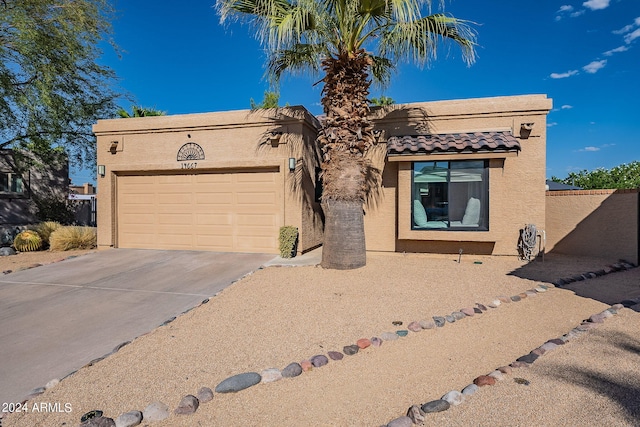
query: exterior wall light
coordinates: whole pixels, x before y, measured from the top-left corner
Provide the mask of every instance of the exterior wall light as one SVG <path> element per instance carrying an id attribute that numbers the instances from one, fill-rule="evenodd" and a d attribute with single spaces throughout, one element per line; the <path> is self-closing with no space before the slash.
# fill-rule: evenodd
<path id="1" fill-rule="evenodd" d="M 106 171 L 105 165 L 98 165 L 97 169 L 99 177 L 105 177 Z"/>
<path id="2" fill-rule="evenodd" d="M 288 160 L 288 164 L 289 170 L 290 172 L 294 172 L 296 167 L 296 159 L 292 157 L 291 156 Z"/>
<path id="3" fill-rule="evenodd" d="M 271 144 L 273 147 L 277 147 L 282 136 L 283 132 L 274 131 L 270 133 L 269 140 Z"/>
<path id="4" fill-rule="evenodd" d="M 372 131 L 374 139 L 376 142 L 380 142 L 382 135 L 382 130 L 378 129 Z"/>

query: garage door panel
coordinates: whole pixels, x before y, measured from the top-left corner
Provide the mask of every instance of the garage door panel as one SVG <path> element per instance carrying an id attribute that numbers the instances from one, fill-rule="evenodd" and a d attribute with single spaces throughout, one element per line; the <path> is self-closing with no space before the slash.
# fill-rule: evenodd
<path id="1" fill-rule="evenodd" d="M 185 175 L 150 175 L 122 176 L 118 178 L 118 246 L 123 247 L 225 251 L 262 252 L 278 253 L 277 235 L 282 220 L 278 172 L 237 172 L 233 173 L 204 173 Z"/>

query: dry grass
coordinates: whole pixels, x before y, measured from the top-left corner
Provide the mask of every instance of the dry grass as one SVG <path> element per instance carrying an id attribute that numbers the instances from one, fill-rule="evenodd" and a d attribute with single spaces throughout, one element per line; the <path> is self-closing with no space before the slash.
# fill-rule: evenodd
<path id="1" fill-rule="evenodd" d="M 91 249 L 97 247 L 97 237 L 96 228 L 92 227 L 74 226 L 67 226 L 56 229 L 50 236 L 50 249 L 53 251 L 65 251 L 75 249 Z"/>

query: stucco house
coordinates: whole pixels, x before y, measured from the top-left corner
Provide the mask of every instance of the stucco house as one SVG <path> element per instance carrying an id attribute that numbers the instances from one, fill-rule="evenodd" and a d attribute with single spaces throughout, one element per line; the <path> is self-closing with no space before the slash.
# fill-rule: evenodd
<path id="1" fill-rule="evenodd" d="M 320 157 L 314 142 L 320 122 L 302 106 L 274 110 L 240 111 L 125 119 L 100 120 L 93 128 L 97 138 L 98 184 L 98 248 L 118 247 L 278 253 L 278 229 L 285 224 L 299 228 L 299 253 L 313 249 L 322 244 L 323 221 L 319 173 Z M 367 251 L 458 253 L 461 248 L 465 253 L 516 255 L 519 230 L 531 222 L 542 229 L 545 223 L 545 173 L 546 117 L 553 103 L 544 94 L 406 104 L 372 111 L 379 147 L 372 161 L 383 171 L 379 189 L 364 206 Z"/>

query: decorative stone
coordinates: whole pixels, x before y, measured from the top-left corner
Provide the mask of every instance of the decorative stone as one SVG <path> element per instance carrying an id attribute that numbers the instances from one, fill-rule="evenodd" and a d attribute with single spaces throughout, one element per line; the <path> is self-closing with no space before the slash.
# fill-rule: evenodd
<path id="1" fill-rule="evenodd" d="M 613 317 L 613 315 L 610 311 L 606 310 L 605 310 L 600 313 L 599 314 L 603 317 L 601 318 L 606 319 L 612 317 Z"/>
<path id="2" fill-rule="evenodd" d="M 208 387 L 201 387 L 198 391 L 196 395 L 196 396 L 200 403 L 204 403 L 208 402 L 212 400 L 214 396 L 213 391 Z"/>
<path id="3" fill-rule="evenodd" d="M 0 256 L 9 256 L 16 255 L 16 251 L 13 248 L 9 247 L 1 247 L 0 250 Z"/>
<path id="4" fill-rule="evenodd" d="M 263 370 L 260 374 L 262 383 L 268 383 L 277 381 L 282 379 L 283 378 L 282 374 L 280 370 L 276 368 L 270 368 Z"/>
<path id="5" fill-rule="evenodd" d="M 546 342 L 551 343 L 558 345 L 564 345 L 565 343 L 566 342 L 561 339 L 558 338 L 552 339 Z"/>
<path id="6" fill-rule="evenodd" d="M 421 320 L 418 322 L 423 329 L 432 329 L 436 327 L 435 322 L 432 320 Z"/>
<path id="7" fill-rule="evenodd" d="M 438 316 L 434 316 L 433 319 L 437 327 L 442 327 L 445 325 L 446 321 L 444 317 Z"/>
<path id="8" fill-rule="evenodd" d="M 450 314 L 457 320 L 461 320 L 468 316 L 465 314 L 460 311 L 455 311 Z"/>
<path id="9" fill-rule="evenodd" d="M 347 355 L 354 355 L 358 352 L 360 348 L 356 345 L 348 345 L 343 348 L 343 353 Z"/>
<path id="10" fill-rule="evenodd" d="M 476 307 L 473 308 L 475 314 L 482 314 L 483 312 L 480 308 Z"/>
<path id="11" fill-rule="evenodd" d="M 169 417 L 169 409 L 167 405 L 161 402 L 157 401 L 150 404 L 144 409 L 143 414 L 143 419 L 150 422 L 157 421 L 161 421 Z"/>
<path id="12" fill-rule="evenodd" d="M 559 346 L 556 344 L 551 342 L 547 342 L 540 346 L 539 349 L 544 351 L 545 352 L 553 350 Z"/>
<path id="13" fill-rule="evenodd" d="M 516 361 L 532 364 L 535 360 L 537 360 L 539 356 L 537 354 L 533 353 L 529 353 L 529 354 L 519 357 Z"/>
<path id="14" fill-rule="evenodd" d="M 597 314 L 591 315 L 588 320 L 591 322 L 596 323 L 604 323 L 605 316 L 600 313 Z"/>
<path id="15" fill-rule="evenodd" d="M 528 296 L 526 297 L 533 297 L 537 296 L 537 293 L 533 290 L 528 290 L 524 293 Z"/>
<path id="16" fill-rule="evenodd" d="M 452 406 L 456 406 L 464 402 L 464 397 L 461 392 L 454 390 L 445 394 L 441 399 L 446 401 Z"/>
<path id="17" fill-rule="evenodd" d="M 531 364 L 519 361 L 515 361 L 510 364 L 510 366 L 513 368 L 527 368 L 531 366 Z"/>
<path id="18" fill-rule="evenodd" d="M 244 373 L 235 375 L 224 380 L 219 384 L 215 387 L 215 392 L 220 393 L 224 393 L 237 392 L 245 389 L 260 383 L 261 377 L 259 373 L 253 372 Z"/>
<path id="19" fill-rule="evenodd" d="M 496 381 L 496 379 L 490 376 L 486 375 L 482 375 L 474 379 L 473 383 L 479 387 L 485 386 L 488 385 L 495 385 Z"/>
<path id="20" fill-rule="evenodd" d="M 502 301 L 499 299 L 494 299 L 491 303 L 491 304 L 496 306 L 496 307 L 502 304 Z"/>
<path id="21" fill-rule="evenodd" d="M 488 304 L 489 309 L 490 308 L 498 308 L 498 305 L 493 303 L 494 302 Z"/>
<path id="22" fill-rule="evenodd" d="M 442 412 L 449 409 L 451 405 L 445 400 L 440 399 L 432 401 L 426 403 L 421 406 L 421 410 L 426 413 Z"/>
<path id="23" fill-rule="evenodd" d="M 413 332 L 418 332 L 422 331 L 423 328 L 422 327 L 418 322 L 414 321 L 407 326 L 407 330 L 408 329 Z"/>
<path id="24" fill-rule="evenodd" d="M 408 330 L 399 330 L 395 333 L 400 337 L 406 337 L 408 334 Z"/>
<path id="25" fill-rule="evenodd" d="M 596 323 L 585 322 L 574 329 L 576 329 L 580 331 L 588 331 L 596 328 L 600 325 Z"/>
<path id="26" fill-rule="evenodd" d="M 324 355 L 316 355 L 311 358 L 311 363 L 312 363 L 314 367 L 320 367 L 325 366 L 329 362 L 328 358 Z"/>
<path id="27" fill-rule="evenodd" d="M 199 405 L 199 401 L 195 396 L 191 395 L 185 395 L 181 400 L 178 406 L 174 411 L 175 414 L 182 415 L 186 415 L 194 413 L 198 409 Z"/>
<path id="28" fill-rule="evenodd" d="M 486 306 L 482 304 L 478 303 L 476 303 L 476 307 L 480 309 L 482 311 L 486 311 L 488 310 Z"/>
<path id="29" fill-rule="evenodd" d="M 535 288 L 535 291 L 538 293 L 542 293 L 546 292 L 546 289 L 541 286 L 539 286 Z"/>
<path id="30" fill-rule="evenodd" d="M 399 337 L 396 333 L 390 332 L 383 332 L 380 338 L 384 341 L 393 341 L 398 339 Z"/>
<path id="31" fill-rule="evenodd" d="M 462 390 L 462 394 L 466 396 L 475 394 L 479 389 L 479 387 L 478 386 L 474 384 L 471 384 L 467 386 Z"/>
<path id="32" fill-rule="evenodd" d="M 115 427 L 133 427 L 138 425 L 142 423 L 143 416 L 142 412 L 136 410 L 128 412 L 119 415 L 115 420 Z"/>
<path id="33" fill-rule="evenodd" d="M 371 340 L 372 346 L 375 347 L 380 347 L 382 344 L 382 339 L 377 337 L 372 337 Z"/>
<path id="34" fill-rule="evenodd" d="M 283 369 L 281 373 L 283 377 L 288 378 L 292 378 L 301 375 L 302 371 L 302 367 L 299 363 L 295 362 L 293 362 Z"/>
<path id="35" fill-rule="evenodd" d="M 453 323 L 457 320 L 451 315 L 447 315 L 445 316 L 444 316 L 446 321 L 449 323 Z"/>
<path id="36" fill-rule="evenodd" d="M 512 368 L 508 366 L 503 366 L 496 369 L 506 375 L 510 375 L 512 372 Z"/>
<path id="37" fill-rule="evenodd" d="M 471 316 L 470 317 L 475 315 L 475 310 L 474 312 L 473 308 L 468 308 L 466 307 L 458 310 L 467 316 Z"/>
<path id="38" fill-rule="evenodd" d="M 623 304 L 617 303 L 619 304 L 615 304 L 610 307 L 615 310 L 620 310 L 625 307 L 624 306 Z"/>
<path id="39" fill-rule="evenodd" d="M 514 295 L 516 296 L 512 296 L 511 299 L 513 302 L 517 302 L 521 301 L 522 298 L 518 295 Z"/>
<path id="40" fill-rule="evenodd" d="M 419 405 L 414 405 L 409 408 L 409 409 L 407 413 L 407 418 L 408 416 L 411 420 L 413 424 L 423 425 L 421 424 L 423 424 L 425 420 L 424 416 L 425 414 L 421 409 Z"/>
<path id="41" fill-rule="evenodd" d="M 372 345 L 370 340 L 366 338 L 362 338 L 362 339 L 357 340 L 356 345 L 361 349 L 365 349 Z"/>
<path id="42" fill-rule="evenodd" d="M 501 381 L 505 379 L 505 374 L 498 370 L 495 370 L 488 374 L 488 376 L 492 377 L 498 381 Z"/>
<path id="43" fill-rule="evenodd" d="M 81 424 L 80 423 L 80 427 L 115 427 L 115 422 L 112 418 L 102 417 L 93 418 L 86 421 Z"/>
<path id="44" fill-rule="evenodd" d="M 329 358 L 332 360 L 338 361 L 343 359 L 344 355 L 343 353 L 335 351 L 329 351 L 328 354 Z"/>
<path id="45" fill-rule="evenodd" d="M 302 369 L 302 371 L 307 372 L 312 370 L 313 368 L 313 366 L 310 360 L 304 360 L 300 362 L 300 365 Z"/>
<path id="46" fill-rule="evenodd" d="M 505 296 L 498 296 L 497 299 L 503 303 L 511 303 L 512 301 L 509 297 Z"/>
<path id="47" fill-rule="evenodd" d="M 386 427 L 412 427 L 413 423 L 413 422 L 410 417 L 404 416 L 395 419 L 388 423 Z"/>
<path id="48" fill-rule="evenodd" d="M 521 297 L 519 298 L 525 299 L 529 296 L 524 292 L 521 293 L 520 293 L 517 295 Z"/>
<path id="49" fill-rule="evenodd" d="M 82 415 L 80 421 L 83 422 L 96 418 L 102 417 L 103 415 L 103 411 L 101 410 L 92 410 Z"/>
<path id="50" fill-rule="evenodd" d="M 60 383 L 60 380 L 56 378 L 49 381 L 44 387 L 46 390 L 50 389 L 54 387 Z"/>

